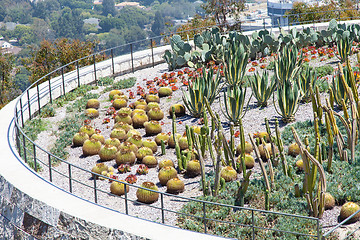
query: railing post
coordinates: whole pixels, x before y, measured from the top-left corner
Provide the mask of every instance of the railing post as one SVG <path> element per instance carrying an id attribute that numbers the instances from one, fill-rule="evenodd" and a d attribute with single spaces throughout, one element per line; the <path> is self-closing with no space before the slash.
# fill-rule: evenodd
<path id="1" fill-rule="evenodd" d="M 49 90 L 50 102 L 52 105 L 52 96 L 51 85 L 50 76 L 48 76 L 48 82 Z"/>
<path id="2" fill-rule="evenodd" d="M 39 90 L 39 86 L 38 82 L 36 86 L 37 88 L 37 95 L 38 103 L 38 107 L 39 115 L 41 113 L 41 109 L 40 96 Z"/>
<path id="3" fill-rule="evenodd" d="M 21 135 L 23 136 L 23 144 L 24 158 L 24 162 L 27 163 L 27 157 L 26 148 L 25 135 Z"/>
<path id="4" fill-rule="evenodd" d="M 29 90 L 27 90 L 27 99 L 28 107 L 29 115 L 29 119 L 30 121 L 32 117 L 31 114 L 31 108 L 30 101 Z"/>
<path id="5" fill-rule="evenodd" d="M 21 115 L 22 127 L 24 127 L 24 123 L 23 110 L 22 99 L 20 96 L 20 113 Z"/>
<path id="6" fill-rule="evenodd" d="M 263 24 L 265 30 L 266 28 L 265 17 L 264 19 L 263 17 Z"/>
<path id="7" fill-rule="evenodd" d="M 34 142 L 33 145 L 33 152 L 34 164 L 35 172 L 39 171 L 38 170 L 37 167 L 37 163 L 36 150 L 36 146 Z"/>
<path id="8" fill-rule="evenodd" d="M 204 227 L 204 231 L 205 235 L 207 232 L 207 228 L 206 213 L 206 204 L 207 203 L 203 202 L 203 217 Z"/>
<path id="9" fill-rule="evenodd" d="M 111 49 L 111 53 L 112 65 L 112 74 L 114 75 L 115 74 L 114 61 L 114 56 L 113 49 Z"/>
<path id="10" fill-rule="evenodd" d="M 81 84 L 80 82 L 80 78 L 79 67 L 79 63 L 80 62 L 76 61 L 77 72 L 78 86 L 79 88 Z"/>
<path id="11" fill-rule="evenodd" d="M 162 220 L 162 224 L 166 223 L 165 222 L 164 215 L 164 206 L 163 195 L 161 192 L 160 196 L 161 194 L 160 198 L 161 196 L 161 208 Z"/>
<path id="12" fill-rule="evenodd" d="M 125 183 L 126 190 L 124 191 L 125 193 L 124 197 L 125 201 L 125 211 L 126 215 L 130 214 L 128 212 L 128 205 L 127 192 L 127 188 L 130 187 L 126 184 Z"/>
<path id="13" fill-rule="evenodd" d="M 154 58 L 153 43 L 153 39 L 150 39 L 151 47 L 152 61 L 152 67 L 156 66 L 154 64 Z"/>
<path id="14" fill-rule="evenodd" d="M 69 190 L 71 194 L 72 192 L 72 179 L 71 168 L 71 164 L 68 164 L 69 178 Z"/>
<path id="15" fill-rule="evenodd" d="M 15 125 L 15 132 L 16 140 L 16 144 L 20 157 L 22 157 L 21 154 L 20 146 L 19 133 L 18 125 L 16 123 Z M 17 107 L 15 110 L 16 116 L 16 120 L 15 120 L 17 123 L 18 118 L 17 120 L 18 117 L 17 112 Z"/>
<path id="16" fill-rule="evenodd" d="M 48 158 L 49 172 L 49 179 L 51 183 L 52 181 L 52 169 L 51 156 L 52 155 L 48 154 Z"/>
<path id="17" fill-rule="evenodd" d="M 133 72 L 134 72 L 134 68 L 133 53 L 133 45 L 131 42 L 130 47 L 131 57 L 132 71 Z"/>
<path id="18" fill-rule="evenodd" d="M 96 58 L 94 53 L 93 57 L 94 65 L 94 71 L 95 83 L 97 86 L 97 82 L 96 67 Z"/>
<path id="19" fill-rule="evenodd" d="M 96 177 L 93 177 L 94 182 L 93 180 L 94 184 L 94 198 L 96 204 L 97 202 L 97 190 L 96 181 Z"/>
<path id="20" fill-rule="evenodd" d="M 251 210 L 252 218 L 252 239 L 255 240 L 255 232 L 254 223 L 255 225 L 254 216 L 254 212 L 255 211 Z"/>
<path id="21" fill-rule="evenodd" d="M 64 74 L 64 70 L 62 66 L 61 71 L 62 81 L 63 89 L 63 93 L 64 97 L 66 93 L 65 90 L 65 83 Z"/>

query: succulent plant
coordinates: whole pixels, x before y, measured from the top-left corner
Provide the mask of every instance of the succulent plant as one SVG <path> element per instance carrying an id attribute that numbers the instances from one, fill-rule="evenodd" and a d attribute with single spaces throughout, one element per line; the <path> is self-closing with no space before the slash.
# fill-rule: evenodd
<path id="1" fill-rule="evenodd" d="M 140 113 L 146 114 L 146 111 L 142 109 L 136 109 L 132 111 L 131 116 L 132 118 L 135 114 Z"/>
<path id="2" fill-rule="evenodd" d="M 159 169 L 160 169 L 166 166 L 170 166 L 174 167 L 175 166 L 173 161 L 169 159 L 164 159 L 160 161 L 159 164 Z"/>
<path id="3" fill-rule="evenodd" d="M 104 136 L 99 133 L 96 133 L 92 135 L 91 138 L 96 139 L 99 141 L 103 144 L 105 144 L 105 140 Z"/>
<path id="4" fill-rule="evenodd" d="M 257 138 L 263 139 L 267 142 L 271 141 L 270 140 L 269 134 L 266 132 L 258 132 L 254 134 L 254 137 Z"/>
<path id="5" fill-rule="evenodd" d="M 201 168 L 199 160 L 191 160 L 187 163 L 186 170 L 186 175 L 190 177 L 195 177 L 199 175 L 200 175 L 201 171 Z"/>
<path id="6" fill-rule="evenodd" d="M 304 166 L 303 161 L 301 158 L 300 160 L 296 161 L 295 165 L 296 165 L 297 170 L 302 171 L 304 170 Z"/>
<path id="7" fill-rule="evenodd" d="M 251 154 L 253 150 L 253 148 L 252 144 L 246 141 L 245 142 L 245 153 L 247 154 Z M 236 154 L 239 154 L 237 155 L 241 154 L 242 150 L 241 149 L 241 144 L 239 144 L 236 148 Z"/>
<path id="8" fill-rule="evenodd" d="M 288 150 L 288 154 L 291 156 L 295 157 L 299 155 L 300 153 L 300 149 L 297 143 L 295 142 L 296 143 L 291 143 L 293 144 L 289 145 Z"/>
<path id="9" fill-rule="evenodd" d="M 114 146 L 118 148 L 119 149 L 121 143 L 119 139 L 115 138 L 108 138 L 110 139 L 106 139 L 104 143 L 105 144 Z"/>
<path id="10" fill-rule="evenodd" d="M 128 107 L 124 107 L 120 109 L 117 111 L 117 114 L 123 113 L 127 113 L 128 115 L 132 115 L 131 114 L 133 110 Z"/>
<path id="11" fill-rule="evenodd" d="M 112 106 L 116 109 L 120 109 L 126 107 L 127 107 L 128 103 L 126 99 L 122 98 L 118 98 L 114 100 L 113 99 Z"/>
<path id="12" fill-rule="evenodd" d="M 160 101 L 160 100 L 159 96 L 151 94 L 147 94 L 146 97 L 146 101 L 147 103 L 154 102 L 159 103 Z"/>
<path id="13" fill-rule="evenodd" d="M 131 171 L 131 168 L 129 164 L 120 164 L 117 169 L 121 174 L 126 173 Z"/>
<path id="14" fill-rule="evenodd" d="M 115 95 L 123 95 L 125 94 L 121 91 L 117 89 L 113 90 L 111 90 L 109 94 L 109 99 L 112 100 Z"/>
<path id="15" fill-rule="evenodd" d="M 104 171 L 108 171 L 108 166 L 103 163 L 98 163 L 92 168 L 91 172 L 92 171 L 93 173 L 100 174 Z M 98 177 L 95 175 L 93 175 L 93 177 Z"/>
<path id="16" fill-rule="evenodd" d="M 129 174 L 125 179 L 125 181 L 129 183 L 129 184 L 133 184 L 137 182 L 137 178 L 136 175 L 132 174 Z"/>
<path id="17" fill-rule="evenodd" d="M 130 137 L 127 139 L 127 143 L 128 142 L 135 144 L 138 148 L 142 147 L 143 141 L 142 142 L 142 137 L 139 135 L 134 135 Z"/>
<path id="18" fill-rule="evenodd" d="M 153 153 L 151 149 L 147 147 L 143 147 L 139 148 L 139 149 L 136 154 L 136 158 L 140 161 L 142 161 L 142 160 L 144 157 L 149 155 L 153 155 Z"/>
<path id="19" fill-rule="evenodd" d="M 349 217 L 357 211 L 360 210 L 360 206 L 357 204 L 353 202 L 347 202 L 341 207 L 340 214 L 340 221 L 342 221 Z M 347 223 L 353 223 L 359 220 L 360 218 L 360 213 L 357 214 L 347 221 Z"/>
<path id="20" fill-rule="evenodd" d="M 149 204 L 157 201 L 159 196 L 159 193 L 157 192 L 153 192 L 146 189 L 150 189 L 151 190 L 158 191 L 158 188 L 154 183 L 150 182 L 143 182 L 140 186 L 143 188 L 147 188 L 145 189 L 143 189 L 139 188 L 138 189 L 136 193 L 137 199 L 140 202 Z"/>
<path id="21" fill-rule="evenodd" d="M 143 105 L 147 106 L 147 104 L 145 100 L 143 99 L 139 99 L 135 101 L 134 104 L 135 107 L 139 105 Z"/>
<path id="22" fill-rule="evenodd" d="M 146 135 L 151 136 L 156 135 L 162 132 L 162 128 L 159 122 L 155 120 L 153 120 L 143 123 L 143 125 L 145 128 Z"/>
<path id="23" fill-rule="evenodd" d="M 177 170 L 173 167 L 169 166 L 165 166 L 159 170 L 158 177 L 161 185 L 165 186 L 168 180 L 172 179 L 173 178 L 177 177 Z"/>
<path id="24" fill-rule="evenodd" d="M 119 122 L 123 122 L 128 124 L 130 125 L 132 124 L 132 120 L 131 116 L 127 113 L 117 113 L 117 116 L 116 114 L 114 121 L 115 119 L 115 123 Z"/>
<path id="25" fill-rule="evenodd" d="M 137 170 L 136 171 L 137 174 L 141 175 L 145 175 L 147 174 L 149 170 L 147 166 L 143 164 L 140 164 Z"/>
<path id="26" fill-rule="evenodd" d="M 263 146 L 262 144 L 258 147 L 259 149 L 260 155 L 263 161 L 267 161 L 268 159 L 266 157 L 265 151 Z M 270 143 L 266 143 L 265 146 L 267 150 L 271 157 L 273 155 L 271 145 Z M 278 154 L 278 150 L 276 146 L 275 147 L 275 154 Z"/>
<path id="27" fill-rule="evenodd" d="M 156 142 L 150 139 L 146 139 L 144 140 L 143 141 L 143 146 L 146 147 L 150 148 L 151 149 L 153 153 L 157 152 L 157 146 Z"/>
<path id="28" fill-rule="evenodd" d="M 129 149 L 120 149 L 117 153 L 115 159 L 117 165 L 120 166 L 122 164 L 128 164 L 132 165 L 134 164 L 136 160 L 136 156 L 134 152 Z"/>
<path id="29" fill-rule="evenodd" d="M 145 110 L 143 111 L 147 112 L 149 109 L 150 108 L 146 105 L 140 104 L 136 106 L 135 105 L 135 109 Z"/>
<path id="30" fill-rule="evenodd" d="M 152 168 L 156 167 L 158 164 L 158 162 L 155 156 L 148 155 L 146 156 L 142 159 L 142 163 L 146 165 L 147 167 Z"/>
<path id="31" fill-rule="evenodd" d="M 156 120 L 158 121 L 164 118 L 164 114 L 162 110 L 158 107 L 153 107 L 155 108 L 151 108 L 148 113 L 148 116 L 150 120 Z"/>
<path id="32" fill-rule="evenodd" d="M 164 133 L 160 133 L 154 138 L 156 139 L 154 139 L 157 145 L 160 146 L 161 144 L 161 140 L 163 140 L 165 144 L 167 144 L 169 140 L 170 136 L 168 134 Z"/>
<path id="33" fill-rule="evenodd" d="M 87 141 L 86 139 L 82 147 L 84 157 L 85 156 L 97 155 L 100 150 L 101 146 L 101 142 L 95 139 L 88 139 Z"/>
<path id="34" fill-rule="evenodd" d="M 172 134 L 171 134 L 169 139 L 168 142 L 168 146 L 171 148 L 175 148 L 175 142 Z M 179 140 L 182 136 L 183 135 L 176 133 L 175 135 L 178 142 Z"/>
<path id="35" fill-rule="evenodd" d="M 237 173 L 235 169 L 230 166 L 225 166 L 227 167 L 223 167 L 220 173 L 220 175 L 225 181 L 226 182 L 234 181 L 237 177 Z"/>
<path id="36" fill-rule="evenodd" d="M 197 151 L 194 149 L 192 149 L 191 153 L 190 160 L 199 160 L 199 157 Z M 189 149 L 184 149 L 186 150 L 181 151 L 181 154 L 185 156 L 187 156 L 187 154 L 189 151 Z"/>
<path id="37" fill-rule="evenodd" d="M 131 130 L 134 129 L 133 126 L 123 122 L 117 122 L 116 124 L 115 122 L 113 129 L 120 128 L 125 130 L 126 132 L 126 133 Z"/>
<path id="38" fill-rule="evenodd" d="M 325 195 L 325 210 L 334 208 L 335 204 L 335 200 L 333 196 L 330 193 L 326 192 Z"/>
<path id="39" fill-rule="evenodd" d="M 175 115 L 176 117 L 180 117 L 184 115 L 185 115 L 185 106 L 181 104 L 172 104 L 174 105 L 170 106 L 169 110 L 169 114 L 172 118 L 172 107 L 176 108 L 175 109 Z"/>
<path id="40" fill-rule="evenodd" d="M 120 140 L 120 141 L 124 141 L 128 138 L 127 135 L 126 131 L 124 129 L 120 128 L 116 128 L 111 131 L 110 138 L 116 138 Z"/>
<path id="41" fill-rule="evenodd" d="M 85 140 L 89 139 L 89 138 L 88 134 L 87 134 L 83 132 L 79 132 L 75 134 L 72 141 L 73 142 L 73 146 L 77 147 L 78 146 L 83 146 L 83 144 L 85 141 Z"/>
<path id="42" fill-rule="evenodd" d="M 177 194 L 183 192 L 185 188 L 185 186 L 184 182 L 177 177 L 176 177 L 167 181 L 167 185 L 166 183 L 167 188 L 167 192 L 171 193 L 172 194 Z"/>
<path id="43" fill-rule="evenodd" d="M 120 196 L 125 194 L 125 190 L 128 194 L 129 190 L 129 186 L 125 185 L 127 184 L 121 183 L 122 182 L 126 182 L 121 180 L 120 181 L 121 182 L 116 181 L 113 181 L 110 186 L 110 192 L 113 194 Z"/>
<path id="44" fill-rule="evenodd" d="M 134 152 L 135 154 L 138 150 L 137 144 L 136 146 L 134 143 L 127 141 L 123 142 L 119 147 L 119 150 L 124 149 L 128 149 Z"/>
<path id="45" fill-rule="evenodd" d="M 148 105 L 148 109 L 149 111 L 154 108 L 156 108 L 154 107 L 160 108 L 160 105 L 156 102 L 149 102 Z"/>
<path id="46" fill-rule="evenodd" d="M 132 117 L 133 124 L 134 128 L 140 128 L 144 127 L 144 123 L 148 121 L 148 115 L 147 117 L 146 113 L 139 112 L 139 113 L 134 114 Z"/>
<path id="47" fill-rule="evenodd" d="M 82 126 L 79 130 L 79 132 L 83 132 L 85 133 L 90 137 L 95 133 L 95 129 L 91 126 L 89 125 L 86 125 Z"/>
<path id="48" fill-rule="evenodd" d="M 133 136 L 134 135 L 140 135 L 141 137 L 141 134 L 138 130 L 132 129 L 128 131 L 127 134 L 128 138 Z"/>
<path id="49" fill-rule="evenodd" d="M 105 145 L 103 146 L 102 146 L 98 154 L 99 154 L 100 160 L 103 161 L 109 161 L 115 159 L 117 151 L 118 151 L 117 147 L 116 147 L 112 145 Z"/>
<path id="50" fill-rule="evenodd" d="M 127 97 L 129 96 L 123 95 L 115 94 L 117 95 L 114 95 L 113 99 L 115 100 L 116 99 L 120 99 L 121 98 L 126 100 L 127 102 L 129 98 Z"/>
<path id="51" fill-rule="evenodd" d="M 180 148 L 180 150 L 184 150 L 188 148 L 189 147 L 188 144 L 188 140 L 186 136 L 183 136 L 178 139 L 178 143 Z"/>
<path id="52" fill-rule="evenodd" d="M 97 109 L 93 108 L 89 108 L 85 110 L 85 116 L 89 117 L 90 118 L 95 118 L 99 116 L 99 111 Z"/>
<path id="53" fill-rule="evenodd" d="M 160 87 L 158 90 L 158 94 L 160 98 L 163 97 L 171 96 L 172 94 L 172 89 L 168 87 Z"/>
<path id="54" fill-rule="evenodd" d="M 98 99 L 90 99 L 87 101 L 86 108 L 91 108 L 98 109 L 100 107 L 100 103 Z"/>
<path id="55" fill-rule="evenodd" d="M 249 154 L 245 154 L 245 159 L 244 159 L 245 161 L 246 169 L 252 169 L 254 167 L 255 163 L 255 159 Z M 239 156 L 238 160 L 237 158 L 237 163 L 241 164 L 241 156 Z"/>

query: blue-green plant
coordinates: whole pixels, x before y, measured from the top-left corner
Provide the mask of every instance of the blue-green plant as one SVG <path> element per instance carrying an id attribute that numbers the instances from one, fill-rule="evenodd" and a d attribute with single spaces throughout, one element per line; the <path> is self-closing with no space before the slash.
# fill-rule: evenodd
<path id="1" fill-rule="evenodd" d="M 315 89 L 315 87 L 317 76 L 316 71 L 312 70 L 308 65 L 307 67 L 303 67 L 297 79 L 297 83 L 300 88 L 301 92 L 301 99 L 303 102 L 307 102 L 311 101 L 311 89 Z"/>
<path id="2" fill-rule="evenodd" d="M 283 122 L 288 123 L 295 121 L 295 113 L 297 112 L 299 105 L 299 101 L 301 96 L 300 94 L 300 90 L 296 82 L 294 83 L 293 83 L 289 81 L 285 81 L 282 85 L 278 85 L 277 92 L 277 100 L 278 106 L 277 108 L 274 100 L 274 103 L 276 112 L 282 117 Z"/>
<path id="3" fill-rule="evenodd" d="M 182 40 L 180 35 L 173 35 L 170 39 L 170 43 L 172 50 L 173 51 L 167 50 L 166 49 L 163 57 L 167 63 L 170 71 L 185 66 L 190 59 L 191 55 L 190 52 L 192 48 L 190 44 L 185 42 Z"/>
<path id="4" fill-rule="evenodd" d="M 235 86 L 243 84 L 243 80 L 245 73 L 249 57 L 249 53 L 247 52 L 242 44 L 238 45 L 234 44 L 232 44 L 229 49 L 229 50 L 224 53 L 224 69 L 225 81 L 227 85 L 231 86 Z"/>
<path id="5" fill-rule="evenodd" d="M 338 53 L 339 55 L 337 56 L 342 63 L 346 62 L 348 58 L 352 53 L 352 49 L 353 43 L 354 38 L 351 36 L 350 32 L 346 30 L 337 34 L 336 42 Z"/>

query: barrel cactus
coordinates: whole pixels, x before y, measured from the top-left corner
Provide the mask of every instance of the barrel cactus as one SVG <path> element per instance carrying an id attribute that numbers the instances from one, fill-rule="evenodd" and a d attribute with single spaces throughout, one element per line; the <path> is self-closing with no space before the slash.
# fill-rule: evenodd
<path id="1" fill-rule="evenodd" d="M 166 183 L 167 188 L 167 192 L 171 193 L 172 194 L 177 194 L 183 192 L 185 188 L 185 186 L 184 182 L 177 177 L 176 177 L 167 181 L 167 185 Z"/>
<path id="2" fill-rule="evenodd" d="M 230 166 L 226 166 L 228 167 L 225 167 L 221 170 L 220 175 L 226 182 L 234 181 L 237 177 L 237 173 L 235 169 Z"/>
<path id="3" fill-rule="evenodd" d="M 98 99 L 90 99 L 87 101 L 86 108 L 91 108 L 98 109 L 100 107 L 100 103 Z"/>
<path id="4" fill-rule="evenodd" d="M 175 166 L 173 161 L 169 159 L 164 159 L 160 161 L 159 164 L 159 169 L 160 169 L 166 166 L 170 166 L 174 167 Z"/>
<path id="5" fill-rule="evenodd" d="M 88 139 L 87 141 L 86 139 L 82 147 L 83 153 L 84 156 L 88 156 L 97 155 L 101 148 L 101 142 L 95 139 Z"/>
<path id="6" fill-rule="evenodd" d="M 120 182 L 116 181 L 113 181 L 110 186 L 110 192 L 113 194 L 120 196 L 125 194 L 125 190 L 128 194 L 129 190 L 129 185 L 128 187 L 125 183 L 125 181 L 120 180 Z"/>
<path id="7" fill-rule="evenodd" d="M 146 113 L 139 112 L 139 113 L 134 114 L 132 118 L 134 128 L 140 128 L 144 127 L 144 123 L 148 121 L 149 120 L 147 115 L 146 114 Z"/>
<path id="8" fill-rule="evenodd" d="M 199 160 L 191 160 L 187 163 L 186 168 L 186 175 L 190 177 L 195 177 L 199 175 L 200 175 L 201 171 L 201 166 Z"/>
<path id="9" fill-rule="evenodd" d="M 157 146 L 156 142 L 150 139 L 146 139 L 144 140 L 143 141 L 143 146 L 146 147 L 150 148 L 154 154 L 155 152 L 156 154 L 157 150 L 158 146 Z"/>
<path id="10" fill-rule="evenodd" d="M 105 145 L 103 146 L 102 146 L 98 154 L 99 154 L 100 160 L 103 161 L 109 161 L 115 159 L 117 151 L 118 151 L 117 147 L 116 147 L 112 145 Z"/>
<path id="11" fill-rule="evenodd" d="M 153 153 L 151 149 L 147 147 L 143 147 L 139 148 L 139 149 L 136 154 L 136 158 L 140 161 L 142 161 L 142 159 L 146 156 L 151 155 L 149 156 L 153 155 Z"/>
<path id="12" fill-rule="evenodd" d="M 167 183 L 167 181 L 173 178 L 177 177 L 177 172 L 175 168 L 170 166 L 166 166 L 162 168 L 161 168 L 158 174 L 158 177 L 161 185 L 165 186 Z"/>
<path id="13" fill-rule="evenodd" d="M 155 120 L 151 120 L 151 121 L 143 123 L 143 124 L 145 128 L 146 135 L 151 136 L 156 135 L 162 132 L 162 128 L 159 122 Z"/>
<path id="14" fill-rule="evenodd" d="M 160 133 L 154 138 L 156 139 L 154 139 L 157 145 L 160 146 L 161 144 L 161 140 L 164 141 L 165 144 L 167 144 L 170 137 L 168 134 L 164 133 Z"/>
<path id="15" fill-rule="evenodd" d="M 136 156 L 134 152 L 129 149 L 122 149 L 118 151 L 115 158 L 116 163 L 119 167 L 122 164 L 128 164 L 132 165 L 134 164 L 136 160 Z"/>
<path id="16" fill-rule="evenodd" d="M 163 97 L 171 96 L 172 94 L 172 89 L 168 87 L 160 87 L 158 91 L 158 94 L 160 98 Z"/>
<path id="17" fill-rule="evenodd" d="M 156 167 L 158 164 L 158 162 L 155 156 L 149 155 L 148 155 L 144 157 L 143 156 L 142 163 L 146 165 L 147 167 L 152 168 Z"/>
<path id="18" fill-rule="evenodd" d="M 180 117 L 184 115 L 185 115 L 185 109 L 184 105 L 180 104 L 173 104 L 169 109 L 169 114 L 172 118 L 172 110 L 173 106 L 175 109 L 174 108 L 175 112 L 175 116 L 177 117 Z"/>
<path id="19" fill-rule="evenodd" d="M 139 202 L 146 203 L 148 204 L 153 203 L 157 201 L 159 197 L 159 193 L 158 192 L 154 192 L 147 190 L 146 189 L 149 189 L 154 191 L 158 191 L 158 187 L 152 182 L 143 182 L 140 187 L 143 187 L 137 189 L 136 195 Z M 142 188 L 146 188 L 144 189 L 142 189 Z"/>
<path id="20" fill-rule="evenodd" d="M 83 132 L 78 132 L 80 133 L 76 133 L 73 138 L 72 143 L 73 141 L 73 146 L 77 147 L 79 146 L 83 146 L 83 144 L 85 141 L 85 140 L 89 139 L 89 138 L 88 134 L 87 134 Z"/>
<path id="21" fill-rule="evenodd" d="M 357 204 L 353 202 L 347 202 L 341 207 L 340 214 L 340 221 L 342 221 L 349 217 L 353 214 L 359 210 L 360 210 L 360 206 Z M 360 218 L 360 213 L 357 214 L 347 221 L 347 223 L 353 223 L 359 220 Z"/>
<path id="22" fill-rule="evenodd" d="M 158 121 L 163 119 L 164 118 L 164 114 L 163 112 L 160 108 L 156 107 L 155 107 L 151 109 L 150 109 L 148 113 L 148 115 L 149 119 L 153 120 L 157 120 Z"/>

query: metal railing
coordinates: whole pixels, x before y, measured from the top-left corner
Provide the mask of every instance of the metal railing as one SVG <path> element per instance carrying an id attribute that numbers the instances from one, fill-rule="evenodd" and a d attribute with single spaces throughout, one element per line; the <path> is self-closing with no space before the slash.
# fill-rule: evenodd
<path id="1" fill-rule="evenodd" d="M 217 203 L 191 198 L 184 197 L 156 191 L 160 197 L 160 201 L 150 205 L 143 204 L 130 197 L 126 191 L 124 196 L 116 196 L 98 187 L 96 177 L 93 178 L 92 184 L 84 183 L 78 179 L 76 173 L 90 176 L 94 174 L 90 171 L 70 163 L 54 155 L 35 143 L 24 133 L 23 129 L 26 119 L 32 119 L 36 114 L 41 113 L 41 109 L 48 103 L 52 103 L 54 98 L 65 95 L 75 87 L 68 89 L 72 85 L 80 86 L 92 82 L 97 82 L 98 78 L 103 75 L 106 70 L 106 75 L 117 74 L 135 70 L 144 66 L 135 62 L 139 57 L 134 56 L 134 49 L 144 47 L 146 42 L 149 43 L 147 50 L 142 51 L 143 56 L 150 57 L 150 61 L 145 66 L 154 66 L 163 60 L 155 60 L 156 54 L 154 54 L 154 41 L 165 36 L 158 36 L 160 37 L 135 42 L 106 50 L 96 53 L 63 66 L 44 76 L 24 91 L 16 104 L 14 116 L 16 145 L 19 153 L 26 163 L 33 161 L 34 170 L 37 171 L 39 167 L 48 172 L 48 180 L 54 183 L 54 174 L 58 174 L 64 178 L 68 179 L 67 190 L 63 185 L 61 188 L 84 199 L 89 200 L 101 206 L 104 198 L 113 197 L 120 200 L 124 209 L 121 211 L 116 209 L 112 209 L 124 213 L 134 216 L 131 212 L 135 209 L 129 206 L 130 203 L 137 205 L 143 206 L 157 210 L 163 224 L 167 224 L 165 215 L 174 214 L 179 217 L 188 217 L 200 219 L 203 224 L 198 230 L 207 233 L 214 233 L 209 231 L 209 225 L 213 226 L 216 224 L 249 229 L 249 236 L 254 239 L 259 231 L 271 231 L 280 234 L 292 234 L 298 236 L 304 236 L 317 239 L 321 239 L 321 231 L 318 218 L 262 210 L 235 206 Z M 265 216 L 273 216 L 307 220 L 313 222 L 314 229 L 313 233 L 306 233 L 289 231 L 278 229 L 269 228 L 263 225 L 258 219 Z M 227 209 L 232 212 L 237 212 L 248 213 L 246 216 L 250 218 L 247 224 L 216 219 L 211 217 L 210 211 L 213 206 Z M 201 206 L 201 214 L 195 215 L 175 210 L 166 206 L 164 199 L 174 201 L 197 204 Z M 90 189 L 93 193 L 92 199 L 86 199 L 74 192 L 74 185 L 78 185 L 82 188 Z M 124 55 L 116 58 L 114 52 L 119 50 L 130 54 L 130 60 L 123 62 L 118 62 Z M 67 172 L 62 172 L 51 165 L 54 160 L 58 161 L 67 166 Z M 93 66 L 88 66 L 84 67 L 79 64 L 84 58 L 93 58 Z M 108 55 L 108 60 L 100 62 L 96 62 L 96 55 L 100 54 Z M 121 69 L 116 69 L 119 63 L 128 63 L 128 68 Z M 65 70 L 72 65 L 76 66 L 74 71 L 65 74 Z M 140 187 L 126 183 L 122 183 L 129 186 L 130 189 L 139 189 Z M 60 75 L 52 80 L 50 76 Z M 46 79 L 44 85 L 39 83 Z M 201 29 L 191 30 L 194 31 L 200 31 Z M 90 77 L 92 81 L 88 81 Z M 101 176 L 109 180 L 109 178 Z"/>

